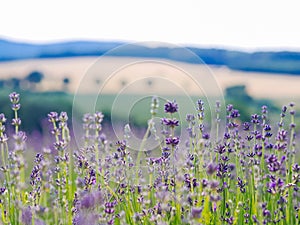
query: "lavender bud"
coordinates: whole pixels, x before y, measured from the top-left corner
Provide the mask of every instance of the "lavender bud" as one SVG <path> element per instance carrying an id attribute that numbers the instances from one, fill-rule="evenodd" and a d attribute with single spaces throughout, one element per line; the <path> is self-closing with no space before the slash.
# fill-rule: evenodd
<path id="1" fill-rule="evenodd" d="M 99 124 L 103 121 L 104 115 L 103 116 L 102 112 L 96 112 L 94 115 L 95 121 L 98 125 Z"/>
<path id="2" fill-rule="evenodd" d="M 218 154 L 222 154 L 226 152 L 226 149 L 224 145 L 220 144 L 215 147 L 215 152 L 220 153 Z"/>
<path id="3" fill-rule="evenodd" d="M 204 110 L 204 102 L 203 101 L 199 99 L 197 102 L 198 108 L 197 106 L 197 110 L 200 112 L 203 112 Z"/>
<path id="4" fill-rule="evenodd" d="M 219 186 L 219 181 L 215 180 L 211 180 L 213 181 L 210 181 L 210 188 L 214 190 L 218 188 Z"/>
<path id="5" fill-rule="evenodd" d="M 201 183 L 202 183 L 202 187 L 204 188 L 208 186 L 209 183 L 207 179 L 203 179 Z"/>
<path id="6" fill-rule="evenodd" d="M 22 104 L 17 103 L 19 104 L 13 104 L 12 106 L 12 110 L 17 111 L 20 109 L 21 105 Z"/>
<path id="7" fill-rule="evenodd" d="M 236 109 L 234 109 L 230 111 L 229 119 L 230 118 L 238 118 L 240 115 L 238 110 Z"/>
<path id="8" fill-rule="evenodd" d="M 259 119 L 259 115 L 255 114 L 254 113 L 251 117 L 251 121 L 254 125 L 255 124 L 259 125 L 260 120 Z"/>
<path id="9" fill-rule="evenodd" d="M 186 121 L 189 122 L 193 122 L 195 120 L 195 116 L 192 114 L 187 114 L 186 117 Z"/>
<path id="10" fill-rule="evenodd" d="M 211 136 L 207 133 L 204 133 L 202 136 L 203 139 L 208 140 L 210 137 Z"/>
<path id="11" fill-rule="evenodd" d="M 48 118 L 49 122 L 54 122 L 58 121 L 58 113 L 56 112 L 51 112 L 48 114 Z"/>
<path id="12" fill-rule="evenodd" d="M 221 105 L 220 101 L 216 101 L 216 109 L 220 109 Z"/>
<path id="13" fill-rule="evenodd" d="M 152 99 L 150 112 L 152 116 L 155 116 L 157 113 L 157 111 L 159 107 L 159 100 L 157 96 L 153 96 Z"/>
<path id="14" fill-rule="evenodd" d="M 26 142 L 27 141 L 27 137 L 25 132 L 21 131 L 17 132 L 19 133 L 13 135 L 13 137 L 15 140 L 17 144 L 21 145 L 21 144 Z"/>
<path id="15" fill-rule="evenodd" d="M 271 126 L 267 124 L 264 125 L 264 130 L 267 131 L 271 131 Z"/>
<path id="16" fill-rule="evenodd" d="M 251 124 L 249 122 L 245 122 L 243 125 L 243 130 L 247 131 L 251 130 L 250 129 Z"/>
<path id="17" fill-rule="evenodd" d="M 22 211 L 22 223 L 25 225 L 31 225 L 32 223 L 32 213 L 30 209 L 28 208 L 24 209 Z"/>
<path id="18" fill-rule="evenodd" d="M 203 209 L 204 208 L 197 208 L 193 207 L 191 210 L 191 215 L 193 219 L 196 219 L 201 218 L 202 213 Z"/>
<path id="19" fill-rule="evenodd" d="M 266 209 L 264 210 L 263 211 L 263 216 L 266 217 L 270 217 L 271 215 L 270 211 Z"/>
<path id="20" fill-rule="evenodd" d="M 21 124 L 21 119 L 19 118 L 13 118 L 12 121 L 12 125 L 15 126 L 20 126 Z"/>
<path id="21" fill-rule="evenodd" d="M 4 114 L 2 112 L 0 115 L 0 123 L 2 123 L 2 124 L 6 122 L 7 119 L 6 118 Z"/>
<path id="22" fill-rule="evenodd" d="M 210 175 L 211 175 L 217 171 L 218 167 L 219 166 L 213 163 L 209 163 L 206 169 L 207 174 Z"/>
<path id="23" fill-rule="evenodd" d="M 292 169 L 293 171 L 298 173 L 299 171 L 300 173 L 300 165 L 299 167 L 298 163 L 297 163 L 293 165 Z"/>
<path id="24" fill-rule="evenodd" d="M 169 145 L 175 146 L 179 144 L 179 137 L 169 137 L 167 138 L 166 139 L 166 144 Z"/>
<path id="25" fill-rule="evenodd" d="M 173 118 L 173 119 L 168 118 L 164 118 L 161 120 L 162 124 L 163 124 L 167 126 L 172 127 L 172 128 L 176 126 L 179 126 L 179 121 L 177 119 Z"/>
<path id="26" fill-rule="evenodd" d="M 259 222 L 256 215 L 254 215 L 253 214 L 252 219 L 254 223 L 259 223 Z"/>
<path id="27" fill-rule="evenodd" d="M 67 146 L 67 143 L 63 141 L 59 141 L 59 142 L 54 143 L 54 148 L 58 151 L 64 151 Z"/>
<path id="28" fill-rule="evenodd" d="M 226 108 L 227 111 L 230 112 L 233 110 L 233 105 L 232 104 L 228 104 Z"/>
<path id="29" fill-rule="evenodd" d="M 5 132 L 5 127 L 6 126 L 2 125 L 0 127 L 0 132 L 3 133 Z"/>
<path id="30" fill-rule="evenodd" d="M 15 104 L 19 103 L 20 95 L 18 93 L 14 92 L 9 95 L 9 96 L 11 103 Z"/>
<path id="31" fill-rule="evenodd" d="M 282 108 L 282 113 L 285 114 L 287 110 L 287 108 L 288 107 L 284 106 Z"/>
<path id="32" fill-rule="evenodd" d="M 166 113 L 170 113 L 172 114 L 178 111 L 178 105 L 175 100 L 173 102 L 169 101 L 165 104 L 164 109 Z"/>
<path id="33" fill-rule="evenodd" d="M 89 193 L 89 194 L 84 195 L 81 200 L 80 203 L 81 207 L 86 209 L 93 208 L 95 204 L 95 200 L 93 195 Z"/>
<path id="34" fill-rule="evenodd" d="M 262 112 L 261 110 L 262 114 L 267 114 L 268 113 L 267 109 L 268 107 L 264 105 L 263 107 L 262 105 Z"/>
<path id="35" fill-rule="evenodd" d="M 67 113 L 65 112 L 61 112 L 59 118 L 60 121 L 62 122 L 66 122 L 68 119 Z"/>
<path id="36" fill-rule="evenodd" d="M 0 143 L 6 143 L 8 140 L 8 138 L 6 134 L 2 134 L 4 135 L 0 136 Z"/>
<path id="37" fill-rule="evenodd" d="M 6 189 L 5 187 L 1 187 L 0 190 L 0 195 L 3 195 L 5 193 Z"/>

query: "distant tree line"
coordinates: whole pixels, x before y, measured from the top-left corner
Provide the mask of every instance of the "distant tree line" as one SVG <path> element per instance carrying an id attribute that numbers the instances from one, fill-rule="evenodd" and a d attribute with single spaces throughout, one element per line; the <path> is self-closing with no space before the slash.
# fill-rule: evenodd
<path id="1" fill-rule="evenodd" d="M 23 78 L 11 77 L 13 78 L 4 79 L 0 79 L 0 88 L 8 88 L 16 90 L 22 89 L 20 90 L 29 90 L 33 91 L 37 90 L 39 85 L 41 84 L 45 77 L 45 75 L 41 72 L 36 70 L 31 72 Z M 65 77 L 63 78 L 62 79 L 63 89 L 66 90 L 68 89 L 68 86 L 70 82 L 70 78 L 66 77 Z"/>

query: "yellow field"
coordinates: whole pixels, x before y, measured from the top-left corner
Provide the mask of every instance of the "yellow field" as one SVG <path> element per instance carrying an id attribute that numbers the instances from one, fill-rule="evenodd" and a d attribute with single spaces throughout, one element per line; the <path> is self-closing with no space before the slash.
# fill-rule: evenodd
<path id="1" fill-rule="evenodd" d="M 0 63 L 0 79 L 15 77 L 22 78 L 32 71 L 37 70 L 44 73 L 45 78 L 37 88 L 41 90 L 56 90 L 67 89 L 72 92 L 76 92 L 79 87 L 81 91 L 91 92 L 112 93 L 126 92 L 135 93 L 154 92 L 168 94 L 178 94 L 185 91 L 189 94 L 207 94 L 211 91 L 214 92 L 219 86 L 223 91 L 226 87 L 238 84 L 245 84 L 250 95 L 255 97 L 277 99 L 299 99 L 300 95 L 300 76 L 281 75 L 260 73 L 234 71 L 224 67 L 209 66 L 209 70 L 206 66 L 175 62 L 149 59 L 114 57 L 77 57 L 75 58 L 64 58 L 48 59 L 28 60 Z M 67 77 L 71 80 L 69 86 L 64 86 L 62 80 Z M 193 79 L 198 78 L 198 83 Z"/>

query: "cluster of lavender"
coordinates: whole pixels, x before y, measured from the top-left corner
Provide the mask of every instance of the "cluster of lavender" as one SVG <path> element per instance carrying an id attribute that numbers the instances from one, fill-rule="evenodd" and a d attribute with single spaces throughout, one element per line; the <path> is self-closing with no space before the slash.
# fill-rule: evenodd
<path id="1" fill-rule="evenodd" d="M 220 102 L 216 103 L 216 121 L 213 125 L 216 129 L 215 138 L 211 137 L 205 124 L 205 109 L 203 101 L 197 101 L 197 113 L 186 115 L 188 139 L 183 141 L 178 134 L 177 129 L 182 126 L 177 118 L 179 107 L 175 101 L 168 101 L 164 106 L 166 116 L 161 120 L 161 124 L 155 124 L 154 120 L 159 106 L 158 98 L 153 98 L 150 112 L 152 116 L 148 124 L 148 128 L 137 154 L 128 144 L 130 137 L 129 126 L 125 127 L 124 140 L 120 140 L 115 143 L 110 142 L 102 131 L 103 114 L 99 112 L 84 115 L 83 120 L 84 137 L 79 147 L 72 142 L 68 126 L 68 115 L 64 112 L 58 113 L 52 112 L 47 115 L 52 128 L 53 145 L 47 147 L 37 153 L 31 169 L 27 164 L 23 153 L 29 149 L 26 145 L 27 138 L 24 132 L 20 131 L 21 119 L 17 116 L 20 106 L 18 93 L 11 93 L 10 98 L 14 115 L 11 123 L 14 128 L 13 140 L 9 140 L 5 127 L 8 119 L 0 113 L 0 137 L 1 167 L 0 198 L 1 224 L 72 224 L 76 225 L 87 224 L 205 224 L 300 224 L 300 167 L 297 162 L 296 143 L 295 107 L 292 102 L 289 107 L 283 107 L 278 125 L 272 126 L 269 122 L 267 106 L 263 106 L 261 113 L 252 115 L 249 122 L 241 123 L 239 111 L 229 104 L 226 109 L 227 113 L 225 133 L 219 134 L 221 122 L 220 114 L 221 110 Z M 158 146 L 152 155 L 146 149 L 145 141 L 151 132 L 157 142 L 153 146 Z M 161 126 L 161 136 L 158 132 L 156 126 Z M 287 116 L 291 121 L 286 124 Z"/>

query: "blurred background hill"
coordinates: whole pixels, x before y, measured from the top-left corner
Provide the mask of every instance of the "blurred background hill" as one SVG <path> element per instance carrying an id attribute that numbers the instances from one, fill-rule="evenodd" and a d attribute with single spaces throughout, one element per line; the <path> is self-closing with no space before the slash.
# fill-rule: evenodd
<path id="1" fill-rule="evenodd" d="M 198 72 L 204 86 L 208 80 L 208 76 L 214 76 L 216 82 L 222 89 L 226 102 L 236 105 L 240 110 L 242 120 L 247 121 L 250 113 L 259 113 L 261 105 L 267 105 L 275 115 L 279 113 L 281 105 L 287 101 L 298 101 L 300 97 L 298 85 L 300 81 L 300 53 L 289 51 L 269 51 L 257 52 L 235 51 L 223 49 L 208 48 L 159 46 L 155 47 L 140 44 L 133 44 L 126 46 L 126 42 L 81 41 L 61 42 L 46 44 L 34 44 L 0 40 L 0 92 L 1 96 L 0 103 L 1 111 L 11 115 L 6 96 L 12 91 L 19 91 L 22 95 L 22 116 L 24 120 L 23 124 L 27 131 L 44 130 L 45 118 L 49 111 L 67 111 L 71 116 L 72 110 L 73 98 L 81 81 L 85 77 L 88 70 L 101 55 L 102 67 L 91 77 L 86 90 L 97 92 L 103 83 L 109 67 L 115 63 L 127 64 L 132 58 L 141 59 L 164 59 L 171 63 L 176 62 L 189 68 L 196 73 Z M 205 99 L 205 95 L 199 93 L 193 89 L 193 83 L 189 80 L 182 80 L 182 74 L 167 69 L 162 70 L 150 64 L 126 71 L 118 78 L 110 82 L 110 87 L 101 94 L 102 102 L 95 107 L 105 113 L 107 123 L 111 120 L 111 109 L 117 94 L 131 82 L 136 75 L 146 71 L 149 77 L 128 95 L 124 95 L 122 100 L 123 108 L 127 107 L 135 95 L 142 95 L 146 91 L 157 90 L 171 98 L 182 99 L 172 88 L 158 83 L 155 79 L 151 78 L 151 74 L 167 75 L 185 86 L 194 102 L 199 98 Z M 149 115 L 149 103 L 144 102 L 131 111 L 130 121 L 137 126 L 145 126 Z M 126 111 L 118 111 L 115 117 L 121 121 L 127 119 Z M 188 49 L 204 61 L 200 64 L 191 55 L 186 53 Z M 77 111 L 75 116 L 79 119 L 85 111 L 81 109 Z M 203 73 L 204 68 L 207 64 L 211 74 Z M 123 50 L 114 52 L 109 51 L 122 46 Z M 109 57 L 104 56 L 109 52 Z"/>
<path id="2" fill-rule="evenodd" d="M 204 63 L 211 65 L 225 66 L 231 69 L 243 71 L 272 73 L 300 75 L 300 52 L 284 51 L 271 51 L 251 52 L 235 51 L 223 49 L 207 48 L 200 48 L 185 46 L 176 48 L 160 47 L 156 47 L 156 48 L 133 44 L 127 52 L 123 52 L 119 55 L 114 55 L 121 57 L 161 58 L 190 63 L 196 63 L 193 59 L 187 58 L 185 53 L 182 47 L 184 47 L 190 50 L 202 59 Z M 0 39 L 0 61 L 8 61 L 30 59 L 61 58 L 70 57 L 97 56 L 102 56 L 107 52 L 119 46 L 126 44 L 125 42 L 83 41 L 79 41 L 61 42 L 49 44 L 31 44 Z"/>

